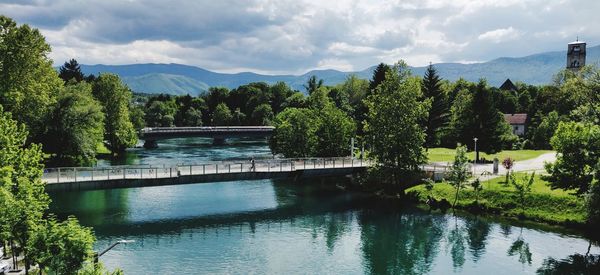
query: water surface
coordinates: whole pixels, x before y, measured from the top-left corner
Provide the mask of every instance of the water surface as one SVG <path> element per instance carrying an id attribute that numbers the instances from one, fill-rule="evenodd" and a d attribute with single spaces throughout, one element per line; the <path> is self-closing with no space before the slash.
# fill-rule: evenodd
<path id="1" fill-rule="evenodd" d="M 52 210 L 61 216 L 76 215 L 84 225 L 93 227 L 98 239 L 96 247 L 99 251 L 120 239 L 133 239 L 136 243 L 118 246 L 100 258 L 109 268 L 120 267 L 128 274 L 298 274 L 451 274 L 528 274 L 547 269 L 563 271 L 579 268 L 593 274 L 597 271 L 600 248 L 582 237 L 557 231 L 546 231 L 470 216 L 458 216 L 424 211 L 374 199 L 365 195 L 339 191 L 334 186 L 344 178 L 332 178 L 298 182 L 260 180 L 61 193 L 52 194 Z M 270 157 L 270 152 L 264 142 L 242 141 L 227 147 L 213 147 L 205 144 L 205 140 L 185 139 L 161 144 L 158 150 L 134 149 L 125 163 L 136 164 L 186 163 L 210 160 L 245 159 L 250 156 Z"/>

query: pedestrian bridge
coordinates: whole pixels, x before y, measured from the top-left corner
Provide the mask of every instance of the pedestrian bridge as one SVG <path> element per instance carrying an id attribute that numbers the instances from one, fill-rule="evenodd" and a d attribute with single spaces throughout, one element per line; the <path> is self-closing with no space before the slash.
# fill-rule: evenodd
<path id="1" fill-rule="evenodd" d="M 157 141 L 167 139 L 193 137 L 204 137 L 213 138 L 214 144 L 223 144 L 226 138 L 231 138 L 252 137 L 265 138 L 271 136 L 275 128 L 271 126 L 215 126 L 211 127 L 159 127 L 143 128 L 139 133 L 139 138 L 145 141 L 144 146 L 146 148 L 154 148 L 158 147 Z"/>
<path id="2" fill-rule="evenodd" d="M 151 186 L 187 184 L 196 183 L 245 180 L 290 178 L 294 179 L 327 176 L 338 176 L 349 175 L 364 170 L 370 163 L 361 159 L 347 158 L 308 158 L 304 159 L 270 159 L 251 161 L 236 161 L 210 162 L 198 164 L 183 164 L 169 167 L 143 166 L 80 167 L 46 168 L 42 179 L 46 184 L 46 191 L 106 189 Z M 431 174 L 446 174 L 447 166 L 433 165 L 424 165 L 420 168 L 425 172 Z"/>

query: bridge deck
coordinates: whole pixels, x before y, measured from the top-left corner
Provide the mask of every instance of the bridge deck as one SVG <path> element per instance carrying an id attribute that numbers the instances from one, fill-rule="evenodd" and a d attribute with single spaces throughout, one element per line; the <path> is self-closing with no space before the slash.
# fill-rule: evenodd
<path id="1" fill-rule="evenodd" d="M 183 137 L 267 137 L 271 135 L 275 128 L 271 126 L 215 126 L 213 127 L 161 127 L 143 128 L 140 132 L 140 138 L 153 140 L 160 139 L 165 139 Z"/>
<path id="2" fill-rule="evenodd" d="M 367 162 L 361 160 L 346 158 L 332 158 L 330 159 L 286 159 L 264 160 L 256 160 L 253 169 L 251 161 L 239 162 L 214 162 L 198 164 L 180 165 L 169 167 L 137 166 L 93 167 L 75 167 L 49 168 L 44 171 L 43 180 L 48 184 L 59 183 L 112 180 L 135 179 L 174 178 L 182 176 L 216 174 L 243 173 L 259 173 L 264 172 L 268 173 L 304 170 L 346 168 L 358 168 L 367 166 Z"/>
<path id="3" fill-rule="evenodd" d="M 42 179 L 47 185 L 47 189 L 54 190 L 120 188 L 127 187 L 165 185 L 236 180 L 285 178 L 291 176 L 343 175 L 368 167 L 369 163 L 360 159 L 344 158 L 330 158 L 328 159 L 290 159 L 256 160 L 254 166 L 250 161 L 240 162 L 215 162 L 167 167 L 138 166 L 102 167 L 79 167 L 49 168 L 45 170 Z M 446 166 L 425 165 L 421 167 L 423 171 L 446 173 Z"/>

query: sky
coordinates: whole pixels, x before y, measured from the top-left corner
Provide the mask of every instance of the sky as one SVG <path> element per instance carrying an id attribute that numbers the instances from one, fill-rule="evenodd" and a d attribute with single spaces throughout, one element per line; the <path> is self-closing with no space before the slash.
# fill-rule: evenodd
<path id="1" fill-rule="evenodd" d="M 13 18 L 18 24 L 28 24 L 40 30 L 52 48 L 50 56 L 58 66 L 72 57 L 84 64 L 178 63 L 196 66 L 215 71 L 229 73 L 247 71 L 268 74 L 301 74 L 312 69 L 335 69 L 343 71 L 359 71 L 382 62 L 391 64 L 401 59 L 413 66 L 422 66 L 430 63 L 451 62 L 471 63 L 488 61 L 500 57 L 518 57 L 548 51 L 566 50 L 567 44 L 578 37 L 592 47 L 600 43 L 600 0 L 330 0 L 311 1 L 263 0 L 87 0 L 0 0 L 0 14 Z"/>

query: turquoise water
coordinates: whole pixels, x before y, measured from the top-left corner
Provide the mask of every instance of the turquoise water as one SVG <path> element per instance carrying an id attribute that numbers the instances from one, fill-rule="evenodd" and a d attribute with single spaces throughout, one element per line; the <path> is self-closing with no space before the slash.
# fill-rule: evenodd
<path id="1" fill-rule="evenodd" d="M 128 274 L 404 274 L 483 274 L 522 274 L 535 273 L 547 263 L 557 261 L 546 268 L 581 268 L 594 275 L 600 265 L 595 255 L 600 254 L 600 248 L 580 236 L 520 226 L 481 218 L 428 212 L 374 199 L 364 195 L 343 192 L 331 187 L 343 180 L 339 178 L 299 182 L 262 180 L 92 191 L 51 194 L 53 199 L 52 210 L 61 216 L 76 215 L 84 225 L 93 227 L 98 239 L 96 247 L 99 251 L 120 239 L 133 239 L 135 243 L 118 246 L 100 258 L 109 268 L 120 267 Z M 173 141 L 157 150 L 134 150 L 126 162 L 140 164 L 152 164 L 202 161 L 210 159 L 244 159 L 249 156 L 270 157 L 266 143 L 242 140 L 228 147 L 213 147 L 203 144 L 210 141 L 189 139 Z"/>

